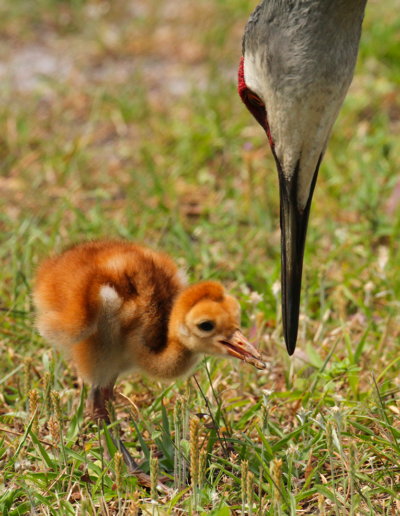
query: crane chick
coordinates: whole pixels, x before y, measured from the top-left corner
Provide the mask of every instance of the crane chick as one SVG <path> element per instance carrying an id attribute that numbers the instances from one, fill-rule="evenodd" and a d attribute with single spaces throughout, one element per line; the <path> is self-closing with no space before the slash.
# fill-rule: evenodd
<path id="1" fill-rule="evenodd" d="M 44 338 L 67 354 L 83 378 L 92 384 L 88 407 L 93 418 L 107 420 L 106 400 L 112 398 L 115 381 L 121 373 L 136 372 L 158 379 L 175 379 L 190 372 L 204 354 L 222 357 L 236 357 L 261 369 L 266 368 L 259 353 L 240 332 L 240 304 L 225 291 L 222 285 L 212 280 L 187 286 L 184 275 L 167 255 L 133 243 L 106 240 L 79 244 L 54 257 L 46 259 L 39 267 L 33 297 L 37 313 L 37 328 Z"/>

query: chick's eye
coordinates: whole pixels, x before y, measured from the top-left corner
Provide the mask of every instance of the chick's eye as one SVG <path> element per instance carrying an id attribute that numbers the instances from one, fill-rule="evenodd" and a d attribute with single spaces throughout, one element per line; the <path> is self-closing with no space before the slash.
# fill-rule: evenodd
<path id="1" fill-rule="evenodd" d="M 247 95 L 248 98 L 251 103 L 257 106 L 259 106 L 264 107 L 265 105 L 257 95 L 251 92 L 248 92 Z"/>
<path id="2" fill-rule="evenodd" d="M 212 331 L 214 328 L 215 327 L 213 322 L 211 321 L 205 321 L 197 325 L 198 328 L 203 331 L 208 332 Z"/>

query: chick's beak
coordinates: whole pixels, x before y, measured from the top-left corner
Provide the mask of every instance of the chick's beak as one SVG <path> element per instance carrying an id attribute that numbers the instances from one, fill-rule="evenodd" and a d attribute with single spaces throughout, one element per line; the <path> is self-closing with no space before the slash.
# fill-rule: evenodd
<path id="1" fill-rule="evenodd" d="M 228 354 L 241 360 L 251 364 L 260 369 L 266 369 L 266 364 L 260 359 L 262 358 L 260 354 L 256 349 L 245 337 L 238 329 L 226 340 L 220 341 L 227 349 Z"/>

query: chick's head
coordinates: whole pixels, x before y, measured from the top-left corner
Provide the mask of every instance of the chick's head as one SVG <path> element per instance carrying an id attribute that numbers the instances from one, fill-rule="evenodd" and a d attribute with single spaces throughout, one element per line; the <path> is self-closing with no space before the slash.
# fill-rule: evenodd
<path id="1" fill-rule="evenodd" d="M 240 305 L 235 298 L 227 294 L 221 284 L 212 281 L 208 281 L 190 286 L 179 296 L 171 316 L 173 331 L 183 345 L 196 354 L 203 354 L 222 357 L 233 356 L 246 361 L 253 358 L 260 360 L 260 356 L 258 352 L 248 341 L 240 331 Z"/>

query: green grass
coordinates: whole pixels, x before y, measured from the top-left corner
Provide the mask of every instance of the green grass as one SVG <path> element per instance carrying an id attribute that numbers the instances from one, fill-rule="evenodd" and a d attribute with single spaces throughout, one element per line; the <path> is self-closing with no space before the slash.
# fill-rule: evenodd
<path id="1" fill-rule="evenodd" d="M 208 449 L 206 479 L 196 497 L 201 514 L 250 514 L 241 487 L 241 462 L 248 459 L 255 484 L 253 514 L 381 514 L 397 514 L 400 510 L 400 430 L 399 379 L 400 220 L 398 206 L 391 210 L 400 167 L 400 73 L 399 0 L 369 1 L 355 79 L 337 123 L 320 174 L 314 198 L 306 248 L 298 359 L 290 361 L 284 349 L 279 308 L 273 289 L 280 273 L 278 182 L 273 160 L 264 134 L 239 101 L 235 80 L 244 25 L 254 5 L 244 1 L 152 2 L 4 1 L 0 8 L 0 60 L 6 67 L 0 90 L 0 262 L 0 514 L 117 514 L 126 511 L 137 488 L 143 513 L 152 514 L 149 493 L 124 471 L 122 491 L 115 488 L 114 463 L 104 464 L 96 426 L 84 417 L 80 386 L 72 366 L 50 350 L 35 330 L 30 292 L 36 266 L 48 253 L 80 240 L 109 236 L 133 239 L 169 252 L 194 280 L 212 278 L 222 281 L 241 302 L 246 334 L 258 332 L 269 369 L 265 372 L 234 362 L 209 359 L 195 372 L 201 388 L 210 400 L 214 418 L 225 438 L 229 459 L 206 417 L 201 421 L 200 437 Z M 166 386 L 133 376 L 119 380 L 117 389 L 136 403 L 139 413 L 120 395 L 115 406 L 121 431 L 146 470 L 151 452 L 160 451 L 160 472 L 174 473 L 174 444 L 188 460 L 188 435 L 176 435 L 173 410 L 180 395 L 188 396 L 186 416 L 208 411 L 194 379 Z M 42 377 L 47 371 L 51 376 L 51 388 L 59 392 L 62 404 L 63 442 L 51 446 Z M 160 515 L 195 513 L 189 478 L 182 478 L 178 494 L 159 498 Z M 27 390 L 35 388 L 40 392 L 38 433 L 32 432 Z M 252 291 L 264 294 L 256 307 L 249 300 Z M 275 391 L 266 401 L 262 389 Z"/>

